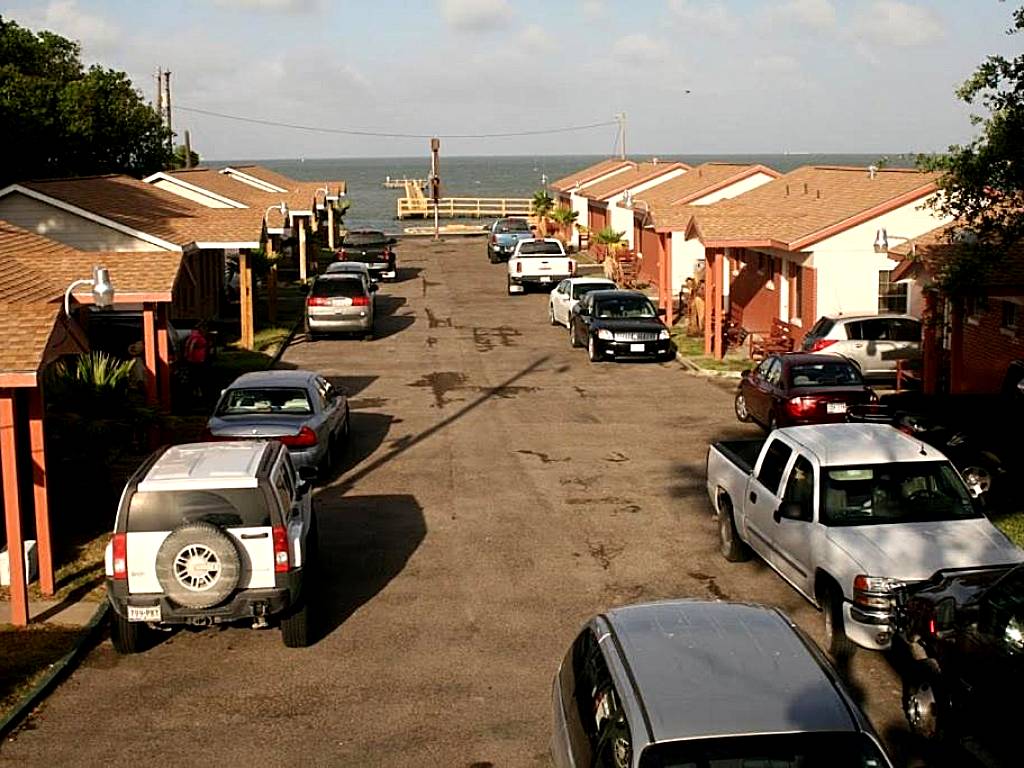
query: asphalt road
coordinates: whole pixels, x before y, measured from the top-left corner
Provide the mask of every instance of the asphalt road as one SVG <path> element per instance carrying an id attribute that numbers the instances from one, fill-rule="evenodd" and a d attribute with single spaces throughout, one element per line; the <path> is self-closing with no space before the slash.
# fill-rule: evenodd
<path id="1" fill-rule="evenodd" d="M 334 481 L 317 492 L 316 503 L 327 582 L 320 604 L 322 639 L 306 650 L 284 649 L 278 632 L 239 628 L 175 633 L 142 655 L 120 658 L 105 641 L 1 750 L 0 763 L 34 766 L 165 763 L 174 758 L 214 765 L 547 766 L 551 677 L 585 618 L 613 605 L 682 595 L 762 602 L 780 606 L 820 640 L 820 615 L 760 562 L 729 564 L 718 554 L 716 529 L 704 488 L 704 459 L 710 440 L 760 433 L 735 422 L 730 384 L 689 375 L 676 364 L 588 364 L 584 351 L 570 349 L 565 330 L 548 326 L 544 294 L 506 297 L 502 267 L 486 263 L 483 240 L 405 241 L 399 249 L 401 280 L 378 293 L 378 337 L 372 341 L 342 339 L 295 343 L 283 357 L 283 365 L 320 370 L 350 393 L 354 439 Z M 899 681 L 884 656 L 861 651 L 846 673 L 872 720 L 901 760 L 908 761 L 909 743 L 899 708 Z"/>

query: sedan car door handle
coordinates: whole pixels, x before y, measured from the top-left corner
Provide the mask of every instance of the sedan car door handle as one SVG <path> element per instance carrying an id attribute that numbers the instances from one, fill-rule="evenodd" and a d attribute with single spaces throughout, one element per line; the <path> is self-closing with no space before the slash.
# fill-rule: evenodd
<path id="1" fill-rule="evenodd" d="M 755 492 L 751 491 L 749 494 L 749 499 L 751 503 L 756 503 L 757 499 L 757 495 Z"/>
<path id="2" fill-rule="evenodd" d="M 240 538 L 244 540 L 253 539 L 260 539 L 268 537 L 268 533 L 265 531 L 261 533 L 244 533 L 240 535 Z"/>

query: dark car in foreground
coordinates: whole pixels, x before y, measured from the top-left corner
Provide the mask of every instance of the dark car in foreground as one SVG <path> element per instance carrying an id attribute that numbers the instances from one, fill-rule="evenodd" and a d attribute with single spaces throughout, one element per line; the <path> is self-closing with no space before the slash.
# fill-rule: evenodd
<path id="1" fill-rule="evenodd" d="M 927 738 L 978 735 L 994 740 L 1014 739 L 1021 714 L 1011 698 L 1024 680 L 1024 565 L 941 571 L 927 581 L 902 588 L 897 598 L 897 635 L 909 650 L 913 662 L 904 674 L 903 697 L 904 712 L 912 731 Z"/>
<path id="2" fill-rule="evenodd" d="M 754 421 L 770 431 L 778 427 L 841 422 L 845 421 L 850 407 L 867 405 L 877 399 L 873 390 L 866 385 L 857 366 L 842 357 L 822 354 L 788 353 L 768 356 L 754 370 L 744 371 L 735 398 L 735 414 L 741 422 Z"/>
<path id="3" fill-rule="evenodd" d="M 553 717 L 551 752 L 557 768 L 685 768 L 700 766 L 817 766 L 833 768 L 883 768 L 892 765 L 868 721 L 817 647 L 778 609 L 755 605 L 693 600 L 674 600 L 615 608 L 591 619 L 570 647 L 554 679 L 552 693 Z"/>
<path id="4" fill-rule="evenodd" d="M 349 407 L 346 396 L 321 375 L 307 370 L 270 370 L 243 374 L 224 390 L 207 424 L 205 436 L 208 440 L 277 439 L 288 447 L 292 462 L 296 468 L 313 467 L 326 474 L 339 454 L 345 447 L 350 428 Z"/>
<path id="5" fill-rule="evenodd" d="M 657 309 L 642 292 L 625 290 L 598 290 L 586 293 L 571 310 L 568 325 L 570 345 L 574 347 L 586 346 L 591 363 L 608 358 L 651 357 L 664 360 L 673 359 L 673 351 L 669 332 L 660 318 L 665 311 Z"/>
<path id="6" fill-rule="evenodd" d="M 343 261 L 355 261 L 367 264 L 371 277 L 375 280 L 393 280 L 397 277 L 396 254 L 392 247 L 398 243 L 397 239 L 377 230 L 352 230 L 345 235 L 340 248 L 336 251 L 336 259 Z"/>

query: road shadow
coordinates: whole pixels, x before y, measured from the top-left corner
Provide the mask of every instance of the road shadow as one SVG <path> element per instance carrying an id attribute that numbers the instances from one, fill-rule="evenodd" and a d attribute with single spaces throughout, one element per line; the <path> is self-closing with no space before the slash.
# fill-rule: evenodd
<path id="1" fill-rule="evenodd" d="M 419 267 L 400 267 L 397 268 L 397 277 L 391 282 L 396 283 L 400 283 L 412 280 L 418 278 L 423 269 Z"/>
<path id="2" fill-rule="evenodd" d="M 325 376 L 326 379 L 337 389 L 350 398 L 355 397 L 380 377 L 374 376 Z"/>
<path id="3" fill-rule="evenodd" d="M 331 634 L 357 610 L 384 589 L 389 582 L 402 571 L 411 556 L 425 538 L 426 526 L 422 508 L 414 496 L 406 494 L 366 496 L 338 496 L 319 506 L 316 515 L 319 534 L 319 586 L 316 602 L 317 613 L 315 637 L 317 642 Z"/>
<path id="4" fill-rule="evenodd" d="M 398 315 L 394 314 L 386 315 L 379 315 L 375 318 L 373 339 L 378 340 L 383 339 L 394 335 L 408 328 L 414 324 L 416 319 L 412 313 Z"/>
<path id="5" fill-rule="evenodd" d="M 392 415 L 357 411 L 351 411 L 350 416 L 351 422 L 348 443 L 343 448 L 328 476 L 322 482 L 324 489 L 317 498 L 322 501 L 331 496 L 330 485 L 340 477 L 370 457 L 384 441 L 390 429 L 393 419 Z"/>
<path id="6" fill-rule="evenodd" d="M 375 305 L 376 319 L 379 324 L 381 318 L 394 315 L 397 310 L 408 303 L 405 297 L 386 295 L 378 295 L 375 301 Z"/>

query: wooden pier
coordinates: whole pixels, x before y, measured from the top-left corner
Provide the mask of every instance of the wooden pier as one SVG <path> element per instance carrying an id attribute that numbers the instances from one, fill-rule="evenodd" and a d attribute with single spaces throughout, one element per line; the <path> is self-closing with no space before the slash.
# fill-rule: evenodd
<path id="1" fill-rule="evenodd" d="M 525 217 L 530 214 L 531 198 L 459 197 L 444 197 L 439 200 L 437 207 L 438 216 L 444 218 L 493 218 L 511 216 Z M 415 188 L 411 195 L 410 184 L 406 189 L 406 196 L 397 200 L 397 218 L 432 218 L 434 214 L 434 203 L 424 195 L 421 190 Z"/>
<path id="2" fill-rule="evenodd" d="M 387 176 L 383 183 L 383 188 L 396 189 L 402 189 L 408 184 L 412 184 L 422 190 L 426 188 L 428 181 L 426 178 L 394 178 Z"/>

